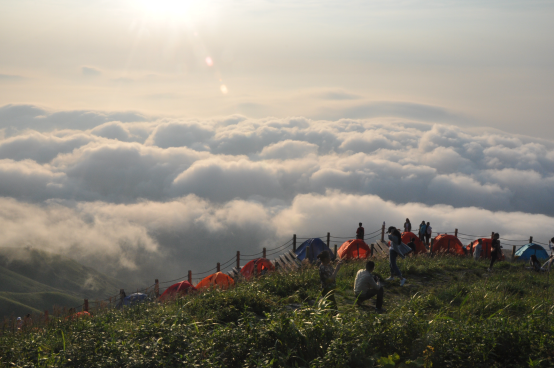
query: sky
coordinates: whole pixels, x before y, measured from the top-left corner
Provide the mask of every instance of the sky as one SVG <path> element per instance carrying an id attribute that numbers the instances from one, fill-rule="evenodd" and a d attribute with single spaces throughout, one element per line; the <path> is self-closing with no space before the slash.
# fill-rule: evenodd
<path id="1" fill-rule="evenodd" d="M 124 0 L 102 1 L 0 0 L 0 233 L 0 245 L 33 246 L 66 253 L 105 272 L 136 283 L 185 275 L 188 268 L 208 269 L 232 257 L 239 250 L 252 253 L 281 244 L 293 235 L 351 234 L 359 221 L 367 222 L 366 229 L 379 228 L 383 221 L 400 226 L 406 217 L 433 222 L 435 231 L 459 231 L 482 236 L 497 231 L 518 242 L 532 235 L 544 243 L 554 235 L 554 120 L 554 45 L 553 3 L 549 1 L 220 1 Z"/>

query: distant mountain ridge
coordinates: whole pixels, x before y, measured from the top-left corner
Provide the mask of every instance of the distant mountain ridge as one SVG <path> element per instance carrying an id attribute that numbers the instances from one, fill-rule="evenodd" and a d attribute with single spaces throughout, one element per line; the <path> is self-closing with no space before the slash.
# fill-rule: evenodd
<path id="1" fill-rule="evenodd" d="M 125 287 L 123 283 L 92 268 L 83 265 L 65 256 L 29 247 L 18 248 L 14 247 L 1 247 L 0 252 L 0 316 L 19 316 L 29 313 L 35 313 L 47 310 L 52 311 L 53 305 L 71 307 L 82 304 L 85 297 L 90 300 L 101 299 L 117 294 L 120 288 Z"/>

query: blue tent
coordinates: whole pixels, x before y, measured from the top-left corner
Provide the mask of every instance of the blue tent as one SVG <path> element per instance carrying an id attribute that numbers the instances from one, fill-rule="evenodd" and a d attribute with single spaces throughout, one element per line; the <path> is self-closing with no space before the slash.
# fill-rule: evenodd
<path id="1" fill-rule="evenodd" d="M 302 261 L 302 260 L 306 259 L 306 253 L 309 248 L 309 258 L 310 262 L 314 262 L 317 258 L 317 257 L 322 251 L 327 250 L 330 254 L 332 260 L 334 260 L 336 256 L 327 246 L 321 239 L 317 238 L 312 238 L 305 241 L 296 249 L 295 253 L 298 259 Z"/>
<path id="2" fill-rule="evenodd" d="M 542 246 L 532 243 L 523 246 L 516 251 L 515 255 L 516 259 L 529 260 L 531 255 L 535 254 L 538 259 L 548 259 L 549 256 L 546 250 Z"/>
<path id="3" fill-rule="evenodd" d="M 123 306 L 130 306 L 133 304 L 141 303 L 147 300 L 148 300 L 148 295 L 143 293 L 135 293 L 129 295 L 124 298 L 123 302 Z"/>

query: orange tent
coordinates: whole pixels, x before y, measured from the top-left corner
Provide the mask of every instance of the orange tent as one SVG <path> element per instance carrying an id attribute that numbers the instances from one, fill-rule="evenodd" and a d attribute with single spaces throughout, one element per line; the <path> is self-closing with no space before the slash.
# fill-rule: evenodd
<path id="1" fill-rule="evenodd" d="M 274 270 L 275 268 L 273 264 L 267 259 L 263 258 L 259 258 L 252 260 L 242 267 L 240 271 L 243 276 L 248 280 L 253 276 L 258 276 L 263 275 Z"/>
<path id="2" fill-rule="evenodd" d="M 229 276 L 221 272 L 217 272 L 206 277 L 202 280 L 196 285 L 196 289 L 200 290 L 206 288 L 218 287 L 223 289 L 227 289 L 229 287 L 234 284 L 234 280 Z"/>
<path id="3" fill-rule="evenodd" d="M 492 239 L 490 238 L 481 238 L 482 242 L 482 249 L 481 253 L 480 258 L 485 258 L 490 259 L 491 257 L 492 245 Z M 478 239 L 469 244 L 467 248 L 473 255 L 473 249 L 477 246 L 478 242 Z M 505 260 L 505 256 L 501 251 L 500 260 Z"/>
<path id="4" fill-rule="evenodd" d="M 459 239 L 452 235 L 445 234 L 441 234 L 434 238 L 432 249 L 433 253 L 449 253 L 459 255 L 465 255 L 464 249 L 462 244 Z"/>
<path id="5" fill-rule="evenodd" d="M 64 318 L 67 320 L 67 319 L 71 319 L 73 320 L 85 317 L 92 317 L 90 313 L 87 311 L 83 311 L 73 314 L 70 315 Z"/>
<path id="6" fill-rule="evenodd" d="M 415 238 L 414 242 L 416 246 L 416 249 L 414 254 L 427 253 L 427 250 L 425 246 L 417 236 L 411 232 L 403 232 L 401 236 L 401 240 L 404 244 L 408 244 L 411 240 L 413 238 Z M 388 245 L 390 248 L 390 242 L 389 240 Z"/>
<path id="7" fill-rule="evenodd" d="M 172 285 L 166 289 L 162 295 L 160 295 L 159 300 L 162 301 L 170 297 L 174 297 L 180 295 L 185 295 L 192 291 L 196 291 L 196 288 L 187 281 L 182 281 Z"/>
<path id="8" fill-rule="evenodd" d="M 337 255 L 342 259 L 365 258 L 369 256 L 371 252 L 369 247 L 363 240 L 359 239 L 353 239 L 347 241 L 343 243 L 337 251 Z"/>

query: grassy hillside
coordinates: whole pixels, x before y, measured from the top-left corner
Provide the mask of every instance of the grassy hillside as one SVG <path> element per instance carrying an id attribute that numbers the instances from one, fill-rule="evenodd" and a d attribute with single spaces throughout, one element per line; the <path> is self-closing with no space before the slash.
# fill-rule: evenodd
<path id="1" fill-rule="evenodd" d="M 13 314 L 15 316 L 23 316 L 28 313 L 44 312 L 44 310 L 52 311 L 53 306 L 65 307 L 69 308 L 81 305 L 84 302 L 81 298 L 60 292 L 40 292 L 24 293 L 0 292 L 0 316 L 9 316 Z"/>
<path id="2" fill-rule="evenodd" d="M 41 283 L 12 271 L 4 267 L 0 266 L 0 292 L 29 292 L 52 291 L 57 291 L 57 289 Z"/>
<path id="3" fill-rule="evenodd" d="M 151 303 L 120 311 L 97 312 L 94 318 L 75 321 L 56 319 L 46 328 L 15 334 L 5 334 L 0 339 L 0 366 L 69 366 L 82 367 L 105 366 L 148 367 L 156 366 L 235 367 L 537 367 L 554 366 L 554 337 L 553 296 L 548 275 L 534 273 L 517 264 L 499 263 L 492 273 L 485 273 L 486 263 L 464 258 L 420 257 L 399 261 L 401 269 L 409 281 L 403 288 L 397 282 L 386 283 L 385 306 L 387 313 L 377 314 L 370 308 L 355 307 L 352 287 L 356 271 L 364 266 L 360 261 L 348 264 L 339 272 L 337 297 L 340 313 L 336 316 L 325 308 L 325 303 L 318 302 L 319 284 L 317 269 L 309 268 L 300 273 L 271 275 L 252 282 L 243 283 L 228 291 L 210 291 L 162 305 Z M 375 271 L 383 277 L 389 276 L 387 260 L 379 260 Z"/>
<path id="4" fill-rule="evenodd" d="M 31 248 L 5 248 L 0 248 L 0 266 L 6 269 L 30 279 L 55 289 L 76 295 L 82 298 L 101 299 L 108 295 L 116 294 L 122 286 L 122 283 L 95 270 L 89 267 L 84 266 L 67 257 Z"/>

